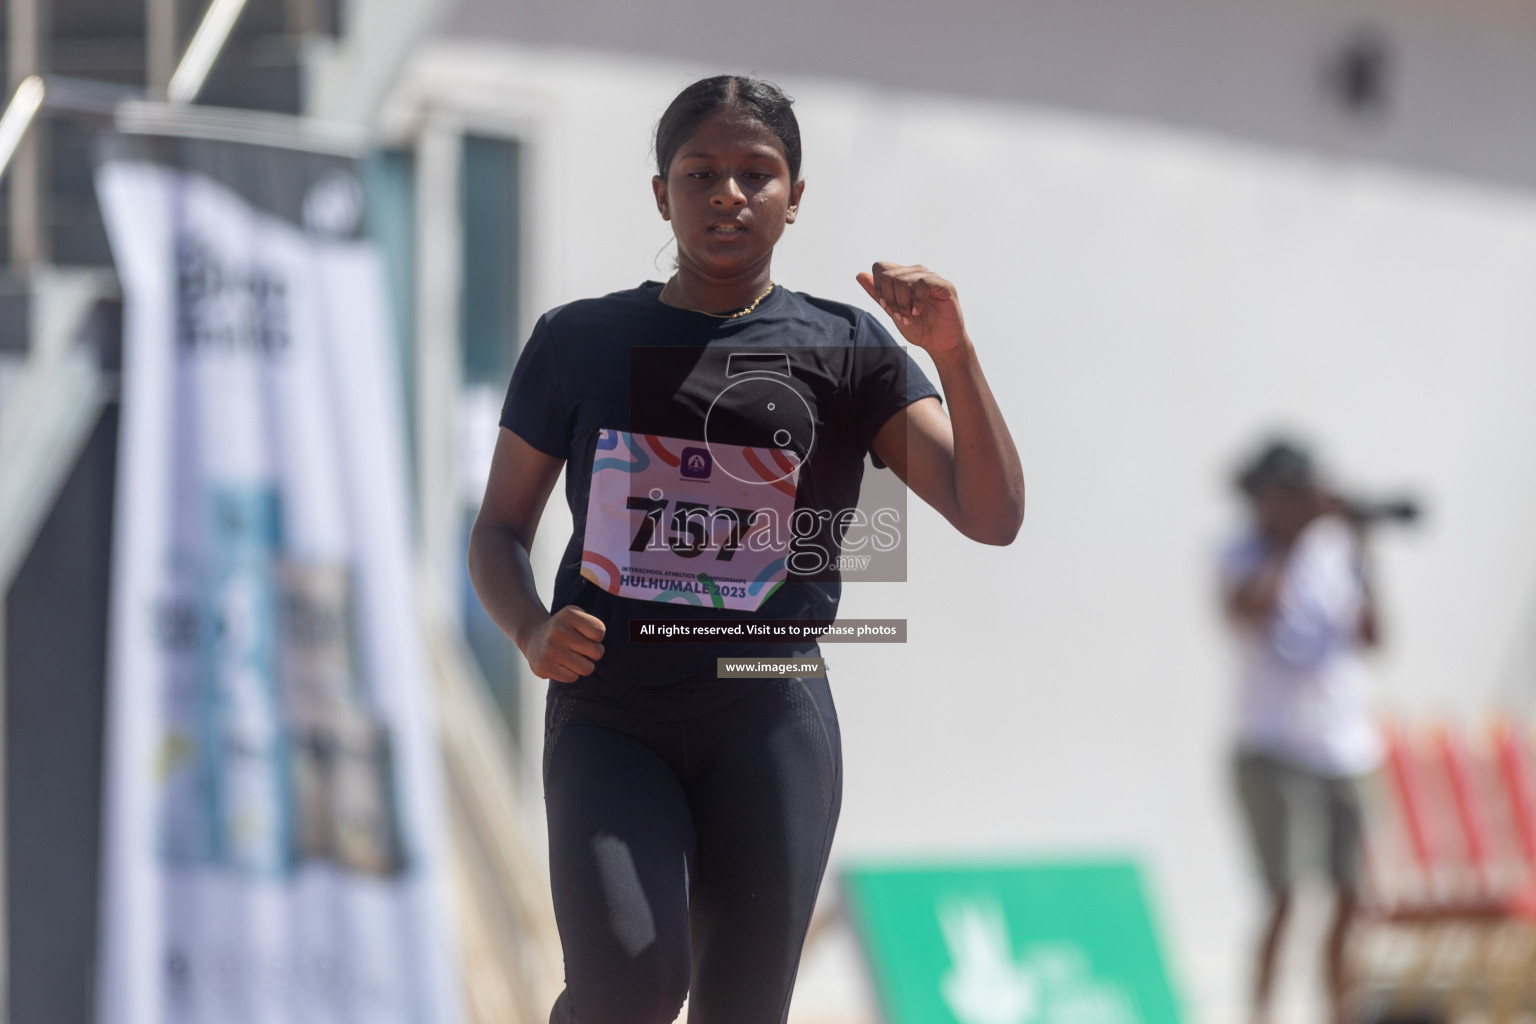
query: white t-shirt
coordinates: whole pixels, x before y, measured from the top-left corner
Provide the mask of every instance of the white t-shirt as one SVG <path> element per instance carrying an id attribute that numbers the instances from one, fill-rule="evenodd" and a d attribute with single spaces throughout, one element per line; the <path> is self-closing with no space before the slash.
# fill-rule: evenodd
<path id="1" fill-rule="evenodd" d="M 1295 541 L 1280 585 L 1276 614 L 1266 626 L 1237 623 L 1240 652 L 1238 719 L 1239 745 L 1244 750 L 1270 755 L 1326 776 L 1349 776 L 1374 770 L 1383 758 L 1383 742 L 1371 711 L 1371 677 L 1360 656 L 1358 628 L 1366 597 L 1358 540 L 1353 530 L 1338 517 L 1323 517 L 1311 523 Z M 1271 553 L 1270 542 L 1252 530 L 1231 544 L 1222 557 L 1222 582 L 1229 591 L 1261 569 Z"/>

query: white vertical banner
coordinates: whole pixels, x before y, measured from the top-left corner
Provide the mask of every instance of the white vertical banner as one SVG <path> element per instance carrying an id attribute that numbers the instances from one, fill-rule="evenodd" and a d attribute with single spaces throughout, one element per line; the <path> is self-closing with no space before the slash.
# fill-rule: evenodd
<path id="1" fill-rule="evenodd" d="M 232 144 L 180 144 L 177 166 L 119 155 L 100 165 L 97 187 L 125 295 L 123 395 L 115 532 L 98 1024 L 458 1024 L 462 1016 L 444 873 L 446 836 L 426 662 L 414 613 L 404 428 L 380 260 L 358 233 L 363 193 L 349 161 Z"/>

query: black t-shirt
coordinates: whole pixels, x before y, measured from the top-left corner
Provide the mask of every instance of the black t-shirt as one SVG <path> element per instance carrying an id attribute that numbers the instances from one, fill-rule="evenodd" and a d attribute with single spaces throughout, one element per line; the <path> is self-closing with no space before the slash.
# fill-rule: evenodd
<path id="1" fill-rule="evenodd" d="M 646 282 L 638 288 L 565 305 L 541 316 L 520 356 L 499 422 L 540 451 L 566 461 L 566 495 L 575 525 L 557 573 L 551 609 L 574 603 L 606 623 L 605 656 L 577 689 L 608 695 L 665 690 L 687 680 L 714 680 L 715 657 L 814 653 L 814 642 L 797 647 L 744 640 L 705 644 L 631 643 L 629 618 L 721 619 L 748 618 L 832 620 L 842 587 L 837 570 L 815 552 L 837 553 L 847 521 L 836 512 L 856 508 L 866 455 L 881 426 L 906 405 L 939 392 L 876 320 L 860 309 L 775 287 L 751 315 L 725 320 L 659 302 L 660 283 Z M 615 595 L 583 574 L 588 499 L 596 459 L 601 469 L 621 430 L 666 458 L 678 439 L 701 447 L 680 449 L 698 459 L 706 443 L 778 449 L 799 464 L 792 509 L 803 529 L 796 530 L 786 579 L 753 611 L 714 607 L 710 601 L 674 603 Z M 649 534 L 645 509 L 636 509 L 630 520 Z M 665 514 L 655 514 L 651 525 L 666 530 Z"/>

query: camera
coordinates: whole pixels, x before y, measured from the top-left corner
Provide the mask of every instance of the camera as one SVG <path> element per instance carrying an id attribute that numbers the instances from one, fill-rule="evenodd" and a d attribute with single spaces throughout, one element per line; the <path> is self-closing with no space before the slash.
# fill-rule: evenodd
<path id="1" fill-rule="evenodd" d="M 1422 516 L 1423 510 L 1417 499 L 1408 496 L 1380 499 L 1347 498 L 1335 495 L 1333 501 L 1341 515 L 1358 525 L 1369 525 L 1392 523 L 1407 525 L 1417 523 Z"/>

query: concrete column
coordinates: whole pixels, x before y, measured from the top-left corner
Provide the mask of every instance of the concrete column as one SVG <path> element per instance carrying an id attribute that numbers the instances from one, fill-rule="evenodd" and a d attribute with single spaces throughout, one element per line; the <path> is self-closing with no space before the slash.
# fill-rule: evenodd
<path id="1" fill-rule="evenodd" d="M 145 0 L 146 88 L 153 95 L 163 98 L 174 71 L 177 59 L 177 0 Z"/>
<path id="2" fill-rule="evenodd" d="M 320 30 L 320 17 L 317 0 L 285 0 L 285 20 L 288 34 L 300 37 L 312 35 Z"/>
<path id="3" fill-rule="evenodd" d="M 417 297 L 416 377 L 417 381 L 418 501 L 421 549 L 428 580 L 440 604 L 437 609 L 457 625 L 455 598 L 460 569 L 460 517 L 456 438 L 461 372 L 462 229 L 460 222 L 460 171 L 462 159 L 462 126 L 454 119 L 434 114 L 427 119 L 416 147 Z"/>
<path id="4" fill-rule="evenodd" d="M 46 208 L 47 193 L 44 167 L 43 118 L 39 115 L 14 154 L 8 172 L 10 183 L 9 206 L 10 219 L 9 256 L 14 267 L 27 268 L 47 261 Z M 32 75 L 46 71 L 46 54 L 49 35 L 44 0 L 7 0 L 8 32 L 6 41 L 8 66 L 7 103 L 21 81 Z"/>

